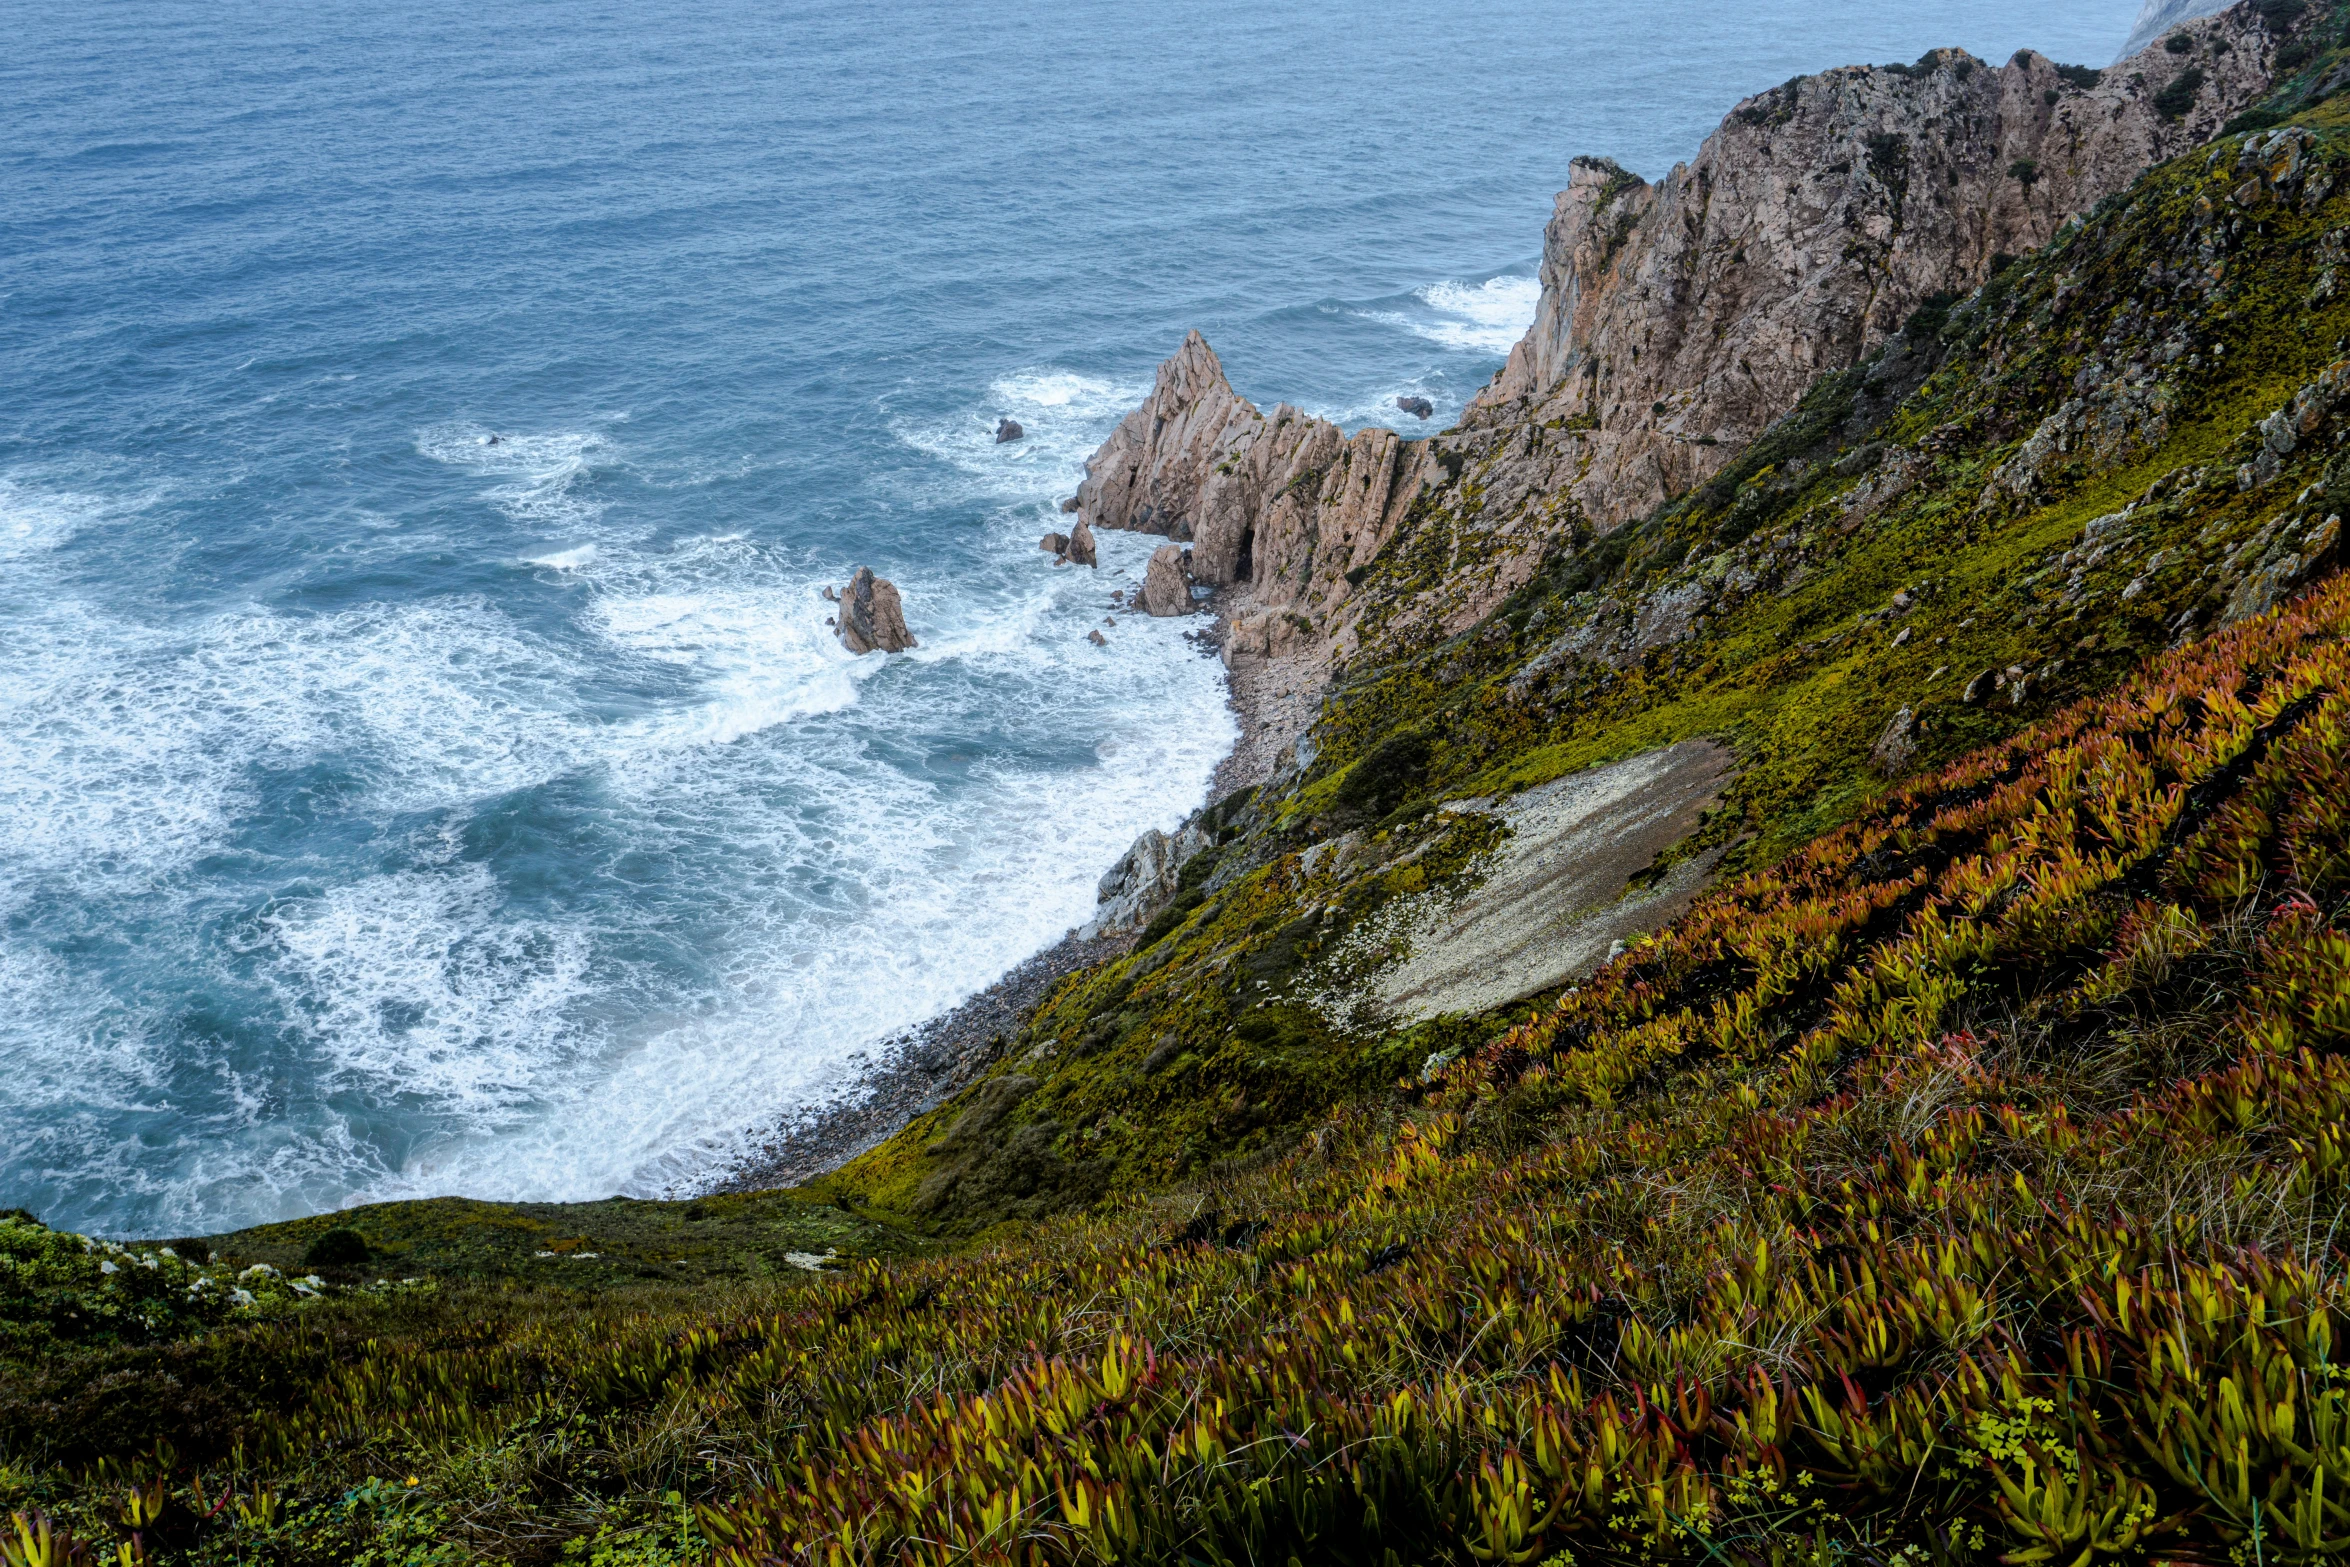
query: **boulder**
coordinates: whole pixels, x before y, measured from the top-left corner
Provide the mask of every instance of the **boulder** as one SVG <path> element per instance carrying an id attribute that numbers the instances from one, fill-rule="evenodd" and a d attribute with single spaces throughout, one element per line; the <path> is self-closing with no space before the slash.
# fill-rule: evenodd
<path id="1" fill-rule="evenodd" d="M 1088 641 L 1096 646 L 1107 646 L 1107 640 L 1100 630 L 1096 629 L 1088 632 Z"/>
<path id="2" fill-rule="evenodd" d="M 1059 510 L 1065 514 L 1075 513 L 1079 511 L 1079 498 L 1073 495 L 1059 503 Z"/>
<path id="3" fill-rule="evenodd" d="M 999 444 L 1020 440 L 1024 437 L 1024 429 L 1018 422 L 1008 418 L 1001 418 L 995 432 L 995 441 Z"/>
<path id="4" fill-rule="evenodd" d="M 1097 915 L 1079 930 L 1080 939 L 1091 940 L 1103 935 L 1139 930 L 1179 892 L 1182 866 L 1214 841 L 1196 815 L 1172 835 L 1154 829 L 1144 832 L 1099 882 Z"/>
<path id="5" fill-rule="evenodd" d="M 1149 561 L 1142 595 L 1144 608 L 1154 617 L 1166 617 L 1187 614 L 1191 609 L 1191 576 L 1188 552 L 1173 544 L 1159 546 Z"/>
<path id="6" fill-rule="evenodd" d="M 1049 532 L 1040 538 L 1038 548 L 1042 551 L 1059 556 L 1066 554 L 1069 544 L 1068 537 L 1058 532 Z"/>
<path id="7" fill-rule="evenodd" d="M 1066 540 L 1063 552 L 1073 564 L 1096 568 L 1098 562 L 1095 538 L 1091 527 L 1081 519 L 1076 524 Z"/>
<path id="8" fill-rule="evenodd" d="M 1434 405 L 1427 398 L 1415 396 L 1400 396 L 1395 399 L 1395 407 L 1422 420 L 1430 418 L 1434 412 Z"/>
<path id="9" fill-rule="evenodd" d="M 1893 715 L 1871 751 L 1871 760 L 1879 773 L 1888 779 L 1900 776 L 1916 759 L 1918 751 L 1915 735 L 1915 715 L 1910 707 L 1904 706 Z"/>
<path id="10" fill-rule="evenodd" d="M 841 612 L 837 619 L 837 634 L 851 653 L 861 655 L 871 651 L 896 652 L 911 649 L 919 645 L 905 624 L 899 593 L 891 582 L 877 577 L 868 567 L 859 566 L 840 596 Z"/>

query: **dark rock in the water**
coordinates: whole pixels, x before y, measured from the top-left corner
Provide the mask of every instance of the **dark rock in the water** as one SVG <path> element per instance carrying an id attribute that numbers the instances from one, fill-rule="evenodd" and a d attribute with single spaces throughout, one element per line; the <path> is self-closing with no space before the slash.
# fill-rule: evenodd
<path id="1" fill-rule="evenodd" d="M 840 597 L 838 589 L 828 584 L 821 589 L 821 595 L 826 601 L 837 603 Z"/>
<path id="2" fill-rule="evenodd" d="M 1060 511 L 1065 514 L 1076 513 L 1079 509 L 1079 502 L 1077 497 L 1073 496 L 1063 500 L 1059 505 Z"/>
<path id="3" fill-rule="evenodd" d="M 1099 629 L 1088 632 L 1088 639 L 1094 646 L 1107 646 L 1107 640 Z"/>
<path id="4" fill-rule="evenodd" d="M 1038 547 L 1041 551 L 1059 556 L 1067 553 L 1069 542 L 1067 536 L 1057 532 L 1049 532 L 1040 538 Z"/>
<path id="5" fill-rule="evenodd" d="M 994 440 L 999 444 L 1023 439 L 1025 433 L 1023 427 L 1017 422 L 1007 417 L 999 420 Z"/>
<path id="6" fill-rule="evenodd" d="M 1412 396 L 1400 396 L 1395 399 L 1395 406 L 1400 410 L 1423 420 L 1430 418 L 1435 411 L 1432 402 L 1424 397 Z"/>
<path id="7" fill-rule="evenodd" d="M 1095 538 L 1092 530 L 1088 524 L 1081 520 L 1076 524 L 1066 540 L 1063 552 L 1073 564 L 1094 567 L 1098 565 Z"/>
<path id="8" fill-rule="evenodd" d="M 1189 552 L 1172 543 L 1158 548 L 1149 562 L 1142 596 L 1144 606 L 1153 617 L 1170 617 L 1188 613 L 1192 609 L 1190 558 Z"/>
<path id="9" fill-rule="evenodd" d="M 914 648 L 919 644 L 907 629 L 898 592 L 890 581 L 876 577 L 869 568 L 859 566 L 840 598 L 842 609 L 836 630 L 844 644 L 854 655 L 873 651 L 896 652 Z"/>

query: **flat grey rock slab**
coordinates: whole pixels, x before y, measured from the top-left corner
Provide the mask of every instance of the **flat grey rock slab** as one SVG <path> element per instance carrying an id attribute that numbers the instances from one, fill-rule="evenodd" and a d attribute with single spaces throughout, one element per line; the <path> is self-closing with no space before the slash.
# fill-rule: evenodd
<path id="1" fill-rule="evenodd" d="M 1628 880 L 1694 831 L 1736 771 L 1732 752 L 1713 741 L 1687 741 L 1540 785 L 1493 806 L 1479 807 L 1503 818 L 1511 829 L 1481 885 L 1418 916 L 1408 929 L 1409 955 L 1377 981 L 1385 1004 L 1406 1019 L 1482 1011 L 1582 978 L 1601 966 L 1616 941 L 1630 941 L 1679 915 L 1710 880 L 1720 849 L 1682 861 L 1652 886 L 1629 891 Z"/>

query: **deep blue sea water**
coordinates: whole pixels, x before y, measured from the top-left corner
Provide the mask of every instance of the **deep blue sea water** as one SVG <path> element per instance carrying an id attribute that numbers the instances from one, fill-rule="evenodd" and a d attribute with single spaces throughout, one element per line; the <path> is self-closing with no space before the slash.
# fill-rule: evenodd
<path id="1" fill-rule="evenodd" d="M 1033 547 L 1088 454 L 1188 327 L 1204 328 L 1243 392 L 1360 424 L 1412 391 L 1454 413 L 1532 316 L 1538 235 L 1573 153 L 1605 152 L 1653 176 L 1688 154 L 1735 99 L 1799 71 L 1948 45 L 2104 63 L 2137 0 L 1769 0 L 1718 9 L 1646 0 L 1280 7 L 1255 4 L 273 6 L 115 2 L 12 8 L 0 61 L 0 1202 L 103 1233 L 200 1232 L 394 1195 L 580 1198 L 690 1186 L 756 1128 L 849 1087 L 855 1053 L 968 994 L 1087 914 L 1098 874 L 1137 832 L 1196 806 L 1232 733 L 1218 670 L 1167 624 L 1120 620 L 1102 651 L 1084 640 L 1150 541 L 1105 536 L 1099 577 L 1054 568 Z M 818 588 L 863 561 L 900 583 L 921 651 L 851 660 L 830 637 Z"/>

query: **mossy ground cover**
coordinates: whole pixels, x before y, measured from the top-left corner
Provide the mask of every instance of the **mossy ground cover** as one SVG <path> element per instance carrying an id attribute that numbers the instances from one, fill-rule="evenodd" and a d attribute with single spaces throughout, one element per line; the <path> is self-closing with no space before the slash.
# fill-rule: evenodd
<path id="1" fill-rule="evenodd" d="M 864 1256 L 901 1254 L 925 1245 L 925 1238 L 883 1216 L 858 1214 L 811 1193 L 780 1191 L 710 1195 L 690 1201 L 609 1200 L 574 1204 L 511 1204 L 444 1198 L 374 1205 L 241 1231 L 213 1239 L 210 1246 L 224 1256 L 298 1270 L 324 1265 L 340 1279 L 423 1277 L 599 1290 L 634 1281 L 693 1282 L 786 1277 L 831 1254 L 836 1263 Z M 357 1236 L 361 1250 L 341 1264 L 321 1257 L 321 1238 L 334 1230 Z"/>
<path id="2" fill-rule="evenodd" d="M 2330 565 L 2345 230 L 2334 103 L 2295 167 L 2187 157 L 1909 335 L 1900 378 L 1838 377 L 1709 489 L 1605 540 L 1552 512 L 1561 549 L 1516 599 L 1461 635 L 1405 634 L 1410 600 L 1476 529 L 1481 477 L 1463 462 L 1361 584 L 1395 606 L 1395 639 L 1333 695 L 1309 772 L 1218 817 L 1216 854 L 1136 952 L 1065 980 L 976 1089 L 810 1190 L 675 1204 L 393 1204 L 220 1238 L 215 1261 L 1 1226 L 0 1507 L 23 1517 L 14 1557 L 210 1562 L 1126 1561 L 2315 1562 L 2350 1552 L 2344 1114 L 2350 1106 L 2350 586 L 2253 614 Z M 1439 806 L 1697 734 L 1729 739 L 1745 768 L 1711 838 L 1742 843 L 1729 881 L 1654 939 L 1565 994 L 1403 1032 L 1339 1021 L 1312 997 L 1363 978 L 1383 911 L 1474 884 L 1498 827 Z M 1695 586 L 1702 620 L 1625 658 L 1542 660 L 1589 617 Z M 1902 707 L 1916 748 L 1889 782 L 1868 753 Z M 2320 51 L 2292 91 L 2307 97 L 2339 62 Z"/>

